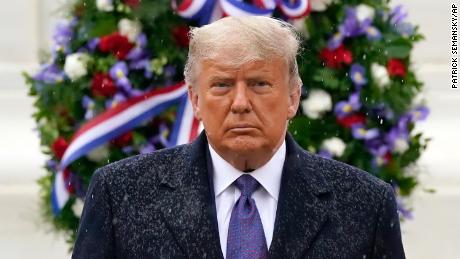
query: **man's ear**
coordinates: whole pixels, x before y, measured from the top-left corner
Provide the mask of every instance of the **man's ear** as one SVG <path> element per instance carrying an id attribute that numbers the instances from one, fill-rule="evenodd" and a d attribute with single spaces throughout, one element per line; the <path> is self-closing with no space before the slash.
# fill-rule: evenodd
<path id="1" fill-rule="evenodd" d="M 200 110 L 198 106 L 198 93 L 194 90 L 196 90 L 194 86 L 189 85 L 188 88 L 188 97 L 192 104 L 195 118 L 197 118 L 200 122 L 201 120 L 201 114 Z"/>
<path id="2" fill-rule="evenodd" d="M 288 116 L 288 120 L 292 119 L 295 116 L 299 106 L 301 91 L 301 86 L 295 86 L 291 89 L 290 90 L 289 99 Z"/>

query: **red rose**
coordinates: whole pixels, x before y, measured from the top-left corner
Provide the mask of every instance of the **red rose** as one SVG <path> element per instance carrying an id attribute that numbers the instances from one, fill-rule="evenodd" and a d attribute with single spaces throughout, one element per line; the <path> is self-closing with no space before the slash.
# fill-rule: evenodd
<path id="1" fill-rule="evenodd" d="M 364 115 L 360 114 L 352 114 L 342 118 L 338 118 L 336 119 L 337 123 L 343 127 L 347 128 L 351 128 L 354 125 L 360 123 L 365 123 L 366 119 L 366 118 Z"/>
<path id="2" fill-rule="evenodd" d="M 111 140 L 111 143 L 119 147 L 123 147 L 126 146 L 131 143 L 133 138 L 132 133 L 133 132 L 129 131 Z"/>
<path id="3" fill-rule="evenodd" d="M 187 25 L 183 25 L 181 26 L 177 26 L 172 29 L 172 34 L 174 39 L 176 43 L 179 47 L 184 47 L 184 48 L 188 47 L 189 43 L 189 38 L 188 34 L 189 32 L 189 28 Z"/>
<path id="4" fill-rule="evenodd" d="M 342 67 L 343 63 L 348 65 L 352 63 L 353 59 L 351 51 L 347 49 L 344 45 L 340 45 L 337 49 L 333 50 L 326 48 L 323 49 L 320 54 L 320 59 L 324 61 L 327 67 L 334 68 L 338 68 Z"/>
<path id="5" fill-rule="evenodd" d="M 117 32 L 112 33 L 112 34 L 101 37 L 99 43 L 99 50 L 102 52 L 107 53 L 111 53 L 113 54 L 120 60 L 124 59 L 126 56 L 134 46 L 128 39 L 127 37 L 122 35 Z"/>
<path id="6" fill-rule="evenodd" d="M 125 0 L 123 1 L 124 3 L 125 4 L 131 7 L 131 8 L 135 8 L 138 7 L 141 1 L 142 0 Z"/>
<path id="7" fill-rule="evenodd" d="M 406 70 L 405 66 L 401 60 L 397 59 L 390 59 L 387 64 L 387 69 L 390 76 L 395 76 L 404 77 L 406 74 Z"/>
<path id="8" fill-rule="evenodd" d="M 117 89 L 114 82 L 113 81 L 109 75 L 104 73 L 95 73 L 93 77 L 91 85 L 91 90 L 93 95 L 96 96 L 110 97 L 114 95 L 116 93 Z"/>
<path id="9" fill-rule="evenodd" d="M 53 143 L 51 147 L 54 154 L 58 159 L 61 159 L 62 157 L 69 145 L 67 141 L 62 137 L 58 137 Z"/>

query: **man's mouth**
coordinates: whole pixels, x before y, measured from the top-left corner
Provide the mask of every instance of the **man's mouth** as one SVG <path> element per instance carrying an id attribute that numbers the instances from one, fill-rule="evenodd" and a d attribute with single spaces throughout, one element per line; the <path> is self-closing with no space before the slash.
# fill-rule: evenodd
<path id="1" fill-rule="evenodd" d="M 229 131 L 237 133 L 243 133 L 251 131 L 258 129 L 252 125 L 248 124 L 237 124 L 230 127 Z"/>

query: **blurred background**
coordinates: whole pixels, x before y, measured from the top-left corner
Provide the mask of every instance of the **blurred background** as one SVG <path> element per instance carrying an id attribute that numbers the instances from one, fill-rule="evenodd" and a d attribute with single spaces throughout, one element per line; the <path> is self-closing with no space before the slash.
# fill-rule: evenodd
<path id="1" fill-rule="evenodd" d="M 39 188 L 35 181 L 44 173 L 42 166 L 46 158 L 40 151 L 38 135 L 33 131 L 35 124 L 31 116 L 33 112 L 32 99 L 27 96 L 27 88 L 21 75 L 22 71 L 35 72 L 38 68 L 39 51 L 49 47 L 53 27 L 59 17 L 59 9 L 63 1 L 51 0 L 22 0 L 10 1 L 0 0 L 0 87 L 0 250 L 0 258 L 69 258 L 68 247 L 60 236 L 43 224 L 39 213 L 38 192 Z M 420 32 L 425 35 L 426 40 L 416 45 L 413 57 L 415 61 L 415 68 L 421 81 L 425 82 L 425 94 L 431 113 L 427 120 L 418 124 L 418 129 L 433 139 L 417 165 L 422 173 L 420 177 L 421 183 L 411 201 L 414 208 L 414 219 L 402 223 L 403 241 L 405 246 L 407 258 L 458 258 L 460 251 L 460 162 L 460 89 L 450 89 L 450 1 L 406 0 L 393 1 L 394 5 L 401 3 L 407 7 L 410 21 L 420 26 Z M 434 193 L 426 192 L 422 189 L 436 189 Z"/>

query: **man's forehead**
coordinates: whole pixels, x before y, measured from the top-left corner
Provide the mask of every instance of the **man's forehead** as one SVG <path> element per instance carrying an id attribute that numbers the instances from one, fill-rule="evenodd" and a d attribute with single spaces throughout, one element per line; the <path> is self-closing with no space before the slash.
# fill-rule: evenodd
<path id="1" fill-rule="evenodd" d="M 243 69 L 253 69 L 262 72 L 271 72 L 275 66 L 279 64 L 280 60 L 279 58 L 277 59 L 260 59 L 243 62 L 229 62 L 224 59 L 208 59 L 202 61 L 202 68 L 208 71 L 219 72 L 234 72 Z"/>

